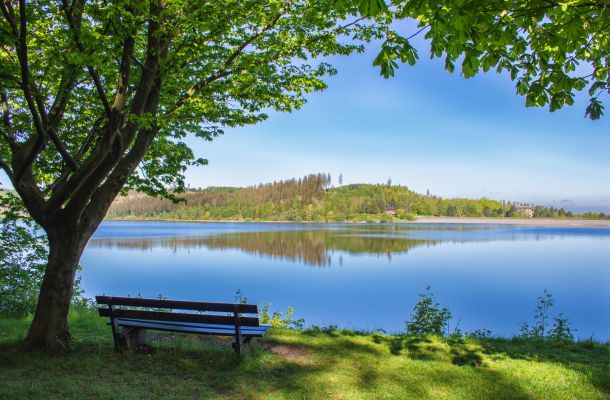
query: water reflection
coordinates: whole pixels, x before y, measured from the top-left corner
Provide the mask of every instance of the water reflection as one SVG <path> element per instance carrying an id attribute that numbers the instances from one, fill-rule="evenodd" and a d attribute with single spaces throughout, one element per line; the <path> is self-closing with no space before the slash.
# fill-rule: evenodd
<path id="1" fill-rule="evenodd" d="M 503 241 L 535 241 L 573 235 L 591 234 L 591 230 L 585 231 L 548 228 L 506 227 L 478 226 L 398 225 L 353 225 L 337 224 L 324 226 L 289 224 L 270 227 L 259 224 L 253 225 L 251 229 L 236 231 L 232 230 L 223 232 L 215 230 L 213 226 L 206 226 L 207 232 L 191 231 L 192 236 L 169 235 L 164 237 L 162 230 L 158 232 L 159 236 L 137 236 L 137 225 L 132 237 L 96 237 L 88 244 L 92 248 L 99 248 L 150 251 L 155 248 L 170 249 L 175 253 L 197 249 L 222 250 L 235 250 L 250 254 L 314 266 L 330 266 L 333 252 L 386 256 L 390 261 L 393 255 L 405 254 L 415 247 L 430 246 L 442 242 L 457 243 Z"/>
<path id="2" fill-rule="evenodd" d="M 340 251 L 352 254 L 384 255 L 391 259 L 392 255 L 404 254 L 418 246 L 429 246 L 435 244 L 436 240 L 414 239 L 399 236 L 355 234 L 353 230 L 293 230 L 289 231 L 246 232 L 197 237 L 130 238 L 105 238 L 92 240 L 89 245 L 91 248 L 126 249 L 148 251 L 158 247 L 175 251 L 204 248 L 212 250 L 237 250 L 250 254 L 294 262 L 300 262 L 313 266 L 330 266 L 333 252 Z"/>

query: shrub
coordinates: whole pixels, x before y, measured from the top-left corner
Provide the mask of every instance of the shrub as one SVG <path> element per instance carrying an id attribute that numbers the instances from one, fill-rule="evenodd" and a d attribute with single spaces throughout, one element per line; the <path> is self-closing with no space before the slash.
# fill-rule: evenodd
<path id="1" fill-rule="evenodd" d="M 34 222 L 26 211 L 20 199 L 11 192 L 0 192 L 0 314 L 21 316 L 33 313 L 35 310 L 48 256 L 48 241 L 39 226 Z M 91 301 L 85 298 L 80 283 L 80 277 L 74 282 L 72 303 L 80 308 L 89 307 Z"/>
<path id="2" fill-rule="evenodd" d="M 396 217 L 403 220 L 413 221 L 416 220 L 416 216 L 411 213 L 407 212 L 403 209 L 397 209 L 396 212 Z"/>
<path id="3" fill-rule="evenodd" d="M 553 318 L 554 322 L 546 337 L 553 340 L 564 341 L 574 341 L 574 332 L 577 330 L 572 327 L 572 323 L 568 319 L 563 316 L 563 313 L 560 313 L 559 315 Z"/>
<path id="4" fill-rule="evenodd" d="M 268 302 L 265 302 L 259 312 L 259 320 L 261 324 L 268 324 L 274 327 L 279 327 L 295 329 L 303 329 L 305 322 L 303 318 L 299 319 L 294 319 L 294 308 L 289 306 L 286 312 L 276 311 L 271 311 L 272 304 Z M 247 299 L 242 293 L 240 289 L 238 289 L 235 294 L 234 298 L 236 302 L 243 304 L 249 303 Z"/>
<path id="5" fill-rule="evenodd" d="M 554 301 L 552 295 L 545 289 L 542 296 L 538 297 L 538 301 L 534 315 L 534 322 L 531 326 L 528 322 L 524 322 L 521 326 L 521 337 L 526 338 L 542 340 L 563 340 L 572 341 L 576 330 L 572 327 L 572 323 L 561 313 L 552 319 L 552 325 L 548 329 L 549 311 L 554 305 Z"/>
<path id="6" fill-rule="evenodd" d="M 434 300 L 434 296 L 431 292 L 429 285 L 419 296 L 420 300 L 415 304 L 410 320 L 405 322 L 406 326 L 406 330 L 408 334 L 417 336 L 429 334 L 433 334 L 441 336 L 445 335 L 448 328 L 449 321 L 451 318 L 451 313 L 446 307 L 442 307 Z"/>
<path id="7" fill-rule="evenodd" d="M 0 195 L 0 207 L 3 211 L 0 217 L 0 314 L 23 315 L 32 313 L 36 306 L 37 299 L 45 268 L 47 255 L 47 244 L 46 237 L 40 234 L 40 230 L 32 220 L 28 218 L 19 199 L 9 192 Z"/>
<path id="8" fill-rule="evenodd" d="M 466 334 L 467 337 L 478 339 L 489 339 L 493 337 L 493 332 L 489 329 L 477 329 L 472 331 L 471 331 Z"/>
<path id="9" fill-rule="evenodd" d="M 295 329 L 302 330 L 305 322 L 303 318 L 299 319 L 293 319 L 294 311 L 293 307 L 288 307 L 286 312 L 276 311 L 270 312 L 271 303 L 265 302 L 260 312 L 260 323 L 272 325 L 274 327 L 279 327 Z"/>

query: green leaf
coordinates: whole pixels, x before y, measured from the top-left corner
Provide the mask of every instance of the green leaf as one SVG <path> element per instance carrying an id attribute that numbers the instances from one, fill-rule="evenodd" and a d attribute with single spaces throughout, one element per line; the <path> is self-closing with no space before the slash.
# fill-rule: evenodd
<path id="1" fill-rule="evenodd" d="M 597 98 L 592 98 L 590 101 L 589 105 L 587 106 L 585 116 L 591 119 L 592 120 L 598 120 L 604 113 L 603 114 L 604 107 L 599 101 Z"/>
<path id="2" fill-rule="evenodd" d="M 375 17 L 381 13 L 389 11 L 388 10 L 387 6 L 384 0 L 360 0 L 359 9 L 361 15 L 365 17 Z"/>
<path id="3" fill-rule="evenodd" d="M 454 72 L 455 67 L 453 61 L 448 57 L 446 57 L 445 62 L 445 68 L 447 71 L 451 73 Z"/>

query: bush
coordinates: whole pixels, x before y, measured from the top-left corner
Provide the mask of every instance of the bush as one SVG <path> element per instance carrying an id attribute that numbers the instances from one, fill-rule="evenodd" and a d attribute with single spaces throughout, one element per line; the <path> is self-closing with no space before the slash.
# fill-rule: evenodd
<path id="1" fill-rule="evenodd" d="M 35 310 L 46 266 L 48 254 L 48 241 L 40 227 L 34 222 L 26 211 L 20 199 L 11 192 L 0 192 L 0 266 L 0 314 L 19 316 L 32 314 Z M 89 307 L 90 300 L 86 299 L 80 284 L 80 277 L 74 282 L 72 304 L 82 307 Z"/>
<path id="2" fill-rule="evenodd" d="M 277 327 L 296 329 L 303 329 L 305 322 L 303 318 L 299 319 L 294 319 L 294 308 L 289 306 L 286 312 L 276 311 L 271 311 L 272 304 L 268 302 L 265 302 L 259 312 L 259 320 L 261 324 L 266 324 Z M 234 298 L 236 302 L 243 304 L 249 303 L 247 299 L 242 293 L 240 289 L 238 289 L 235 294 Z"/>
<path id="3" fill-rule="evenodd" d="M 467 337 L 477 339 L 488 339 L 493 338 L 493 332 L 489 329 L 477 329 L 472 331 L 471 331 L 466 334 Z"/>
<path id="4" fill-rule="evenodd" d="M 27 216 L 19 199 L 9 191 L 0 195 L 0 207 L 3 211 L 0 217 L 0 314 L 21 315 L 32 313 L 35 309 L 39 291 L 45 269 L 47 256 L 47 241 L 45 236 L 41 234 L 38 226 Z"/>
<path id="5" fill-rule="evenodd" d="M 270 310 L 271 306 L 271 303 L 265 302 L 260 312 L 260 324 L 268 324 L 274 327 L 279 327 L 295 329 L 302 330 L 305 322 L 303 318 L 299 319 L 293 319 L 294 311 L 293 307 L 288 307 L 286 312 L 275 311 L 271 312 Z"/>
<path id="6" fill-rule="evenodd" d="M 434 296 L 431 292 L 431 287 L 429 286 L 419 295 L 420 299 L 414 307 L 410 320 L 405 322 L 406 326 L 406 330 L 408 334 L 417 336 L 431 334 L 445 336 L 451 316 L 450 311 L 444 307 L 440 307 L 439 303 L 435 302 Z"/>
<path id="7" fill-rule="evenodd" d="M 416 216 L 411 213 L 406 212 L 404 209 L 397 209 L 396 212 L 396 217 L 402 220 L 405 220 L 412 221 L 416 220 Z"/>
<path id="8" fill-rule="evenodd" d="M 545 289 L 542 296 L 539 297 L 534 316 L 534 320 L 533 325 L 525 321 L 521 326 L 521 332 L 520 336 L 524 338 L 543 340 L 573 341 L 575 329 L 572 327 L 572 323 L 561 313 L 552 319 L 552 324 L 549 328 L 548 322 L 550 318 L 549 311 L 554 305 L 554 301 L 552 295 Z"/>
<path id="9" fill-rule="evenodd" d="M 553 325 L 547 334 L 547 338 L 552 340 L 563 341 L 574 341 L 574 332 L 577 330 L 572 327 L 572 323 L 568 319 L 563 316 L 563 313 L 560 313 L 559 315 L 553 318 Z"/>

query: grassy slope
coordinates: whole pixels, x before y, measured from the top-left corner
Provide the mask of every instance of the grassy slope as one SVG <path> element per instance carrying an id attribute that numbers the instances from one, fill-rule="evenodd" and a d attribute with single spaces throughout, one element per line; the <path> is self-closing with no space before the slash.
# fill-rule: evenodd
<path id="1" fill-rule="evenodd" d="M 118 354 L 113 352 L 109 328 L 92 312 L 74 312 L 71 317 L 76 342 L 67 353 L 60 355 L 21 353 L 16 350 L 15 341 L 26 333 L 27 321 L 0 318 L 0 399 L 187 399 L 208 398 L 231 399 L 536 399 L 610 399 L 610 346 L 593 343 L 563 344 L 537 344 L 513 340 L 450 340 L 357 334 L 350 332 L 273 330 L 253 348 L 253 353 L 240 360 L 235 357 L 227 344 L 215 338 L 185 338 L 165 340 L 163 336 L 156 337 L 154 355 Z"/>

